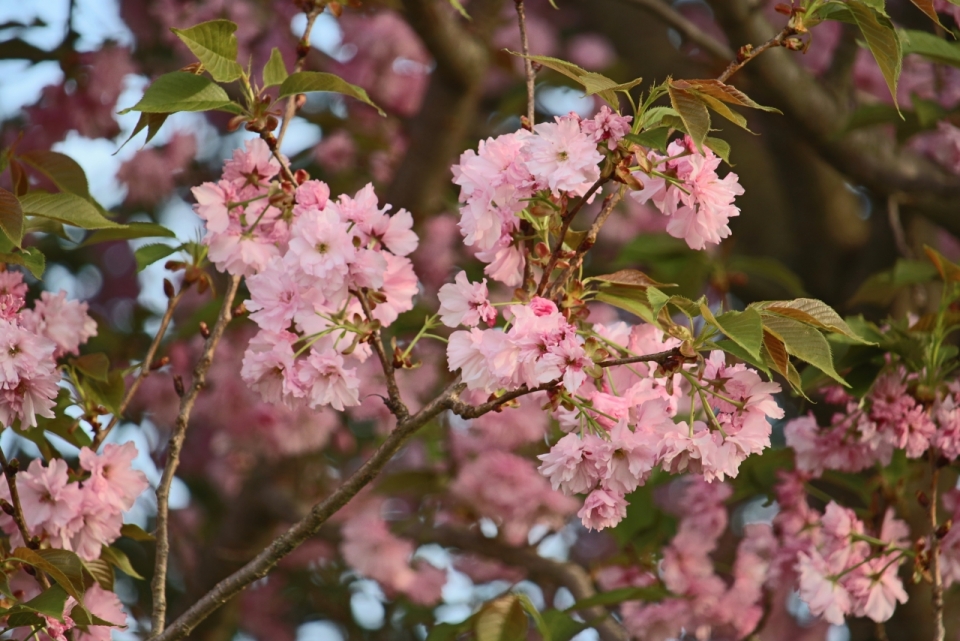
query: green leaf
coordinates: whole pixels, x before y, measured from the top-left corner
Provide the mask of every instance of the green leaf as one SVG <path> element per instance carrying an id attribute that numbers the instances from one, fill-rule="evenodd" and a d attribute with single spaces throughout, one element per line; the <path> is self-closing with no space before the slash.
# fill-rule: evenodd
<path id="1" fill-rule="evenodd" d="M 659 323 L 642 291 L 631 292 L 627 291 L 618 291 L 615 293 L 611 291 L 602 291 L 596 294 L 596 300 L 602 302 L 606 303 L 635 315 L 647 322 L 659 327 Z"/>
<path id="2" fill-rule="evenodd" d="M 895 104 L 899 108 L 897 104 L 897 85 L 902 66 L 902 55 L 900 39 L 890 19 L 873 8 L 859 0 L 847 0 L 847 5 L 869 48 L 879 66 Z"/>
<path id="3" fill-rule="evenodd" d="M 159 224 L 151 222 L 131 222 L 122 227 L 96 231 L 88 236 L 80 246 L 87 246 L 99 243 L 130 239 L 163 237 L 172 238 L 177 237 L 173 231 Z"/>
<path id="4" fill-rule="evenodd" d="M 24 215 L 19 201 L 13 193 L 1 188 L 0 189 L 0 228 L 7 237 L 16 246 L 20 248 L 24 231 Z"/>
<path id="5" fill-rule="evenodd" d="M 468 20 L 472 20 L 468 14 L 460 1 L 461 0 L 449 0 L 451 6 L 459 12 L 461 16 Z"/>
<path id="6" fill-rule="evenodd" d="M 25 214 L 47 218 L 85 229 L 123 228 L 127 226 L 119 224 L 104 217 L 94 205 L 85 199 L 70 193 L 50 193 L 35 191 L 24 195 L 20 200 L 22 208 Z"/>
<path id="7" fill-rule="evenodd" d="M 569 614 L 559 610 L 551 609 L 543 612 L 542 617 L 549 632 L 551 641 L 568 641 L 588 627 L 587 623 L 581 622 L 576 620 Z"/>
<path id="8" fill-rule="evenodd" d="M 141 131 L 146 127 L 148 132 L 144 145 L 148 144 L 154 137 L 170 114 L 168 113 L 152 113 L 142 112 L 135 127 L 130 135 L 112 155 L 115 155 L 132 139 Z"/>
<path id="9" fill-rule="evenodd" d="M 53 585 L 31 600 L 13 607 L 8 613 L 11 619 L 7 625 L 11 627 L 17 627 L 24 624 L 13 618 L 15 615 L 27 613 L 38 613 L 55 619 L 62 622 L 67 597 L 71 596 L 59 585 Z M 30 621 L 29 617 L 21 620 Z"/>
<path id="10" fill-rule="evenodd" d="M 940 21 L 932 0 L 911 0 L 911 2 L 936 24 L 942 28 L 945 28 Z"/>
<path id="11" fill-rule="evenodd" d="M 749 132 L 753 133 L 747 126 L 747 120 L 743 115 L 730 109 L 726 104 L 710 96 L 704 95 L 697 92 L 689 92 L 691 95 L 695 96 L 716 113 L 741 128 Z"/>
<path id="12" fill-rule="evenodd" d="M 21 547 L 12 551 L 12 559 L 29 565 L 47 574 L 71 596 L 82 603 L 83 585 L 83 566 L 80 558 L 75 553 L 60 549 L 46 549 L 34 551 L 28 548 Z"/>
<path id="13" fill-rule="evenodd" d="M 71 363 L 79 371 L 86 376 L 101 381 L 106 382 L 108 379 L 110 363 L 109 358 L 104 353 L 95 353 L 91 354 L 87 354 L 71 359 Z"/>
<path id="14" fill-rule="evenodd" d="M 541 635 L 543 641 L 552 641 L 551 631 L 545 620 L 537 608 L 526 594 L 518 593 L 517 596 L 523 609 L 533 620 L 537 628 Z"/>
<path id="15" fill-rule="evenodd" d="M 123 114 L 133 111 L 160 114 L 169 114 L 184 111 L 190 112 L 216 110 L 234 111 L 240 107 L 232 103 L 224 89 L 207 78 L 186 72 L 178 71 L 159 76 L 147 89 L 143 97 L 136 105 L 118 112 Z"/>
<path id="16" fill-rule="evenodd" d="M 110 372 L 106 381 L 104 382 L 93 379 L 85 379 L 82 383 L 85 390 L 96 400 L 102 405 L 112 412 L 116 413 L 122 401 L 126 389 L 122 370 L 117 369 Z"/>
<path id="17" fill-rule="evenodd" d="M 182 246 L 174 246 L 159 243 L 155 244 L 150 244 L 139 247 L 135 252 L 138 273 L 150 265 L 182 249 Z"/>
<path id="18" fill-rule="evenodd" d="M 644 112 L 641 121 L 641 129 L 649 129 L 656 126 L 660 123 L 664 116 L 671 115 L 679 118 L 679 114 L 676 111 L 669 107 L 658 106 L 656 107 L 651 107 Z"/>
<path id="19" fill-rule="evenodd" d="M 900 290 L 904 287 L 912 285 L 925 283 L 935 280 L 937 276 L 937 269 L 927 261 L 906 259 L 899 259 L 893 269 L 876 274 L 867 279 L 860 287 L 849 302 L 850 305 L 869 303 L 884 306 L 889 305 Z"/>
<path id="20" fill-rule="evenodd" d="M 857 343 L 866 344 L 874 344 L 858 334 L 828 305 L 816 299 L 799 298 L 794 300 L 780 301 L 769 301 L 751 304 L 751 307 L 756 308 L 768 313 L 773 313 L 791 318 L 829 332 L 843 335 Z"/>
<path id="21" fill-rule="evenodd" d="M 714 79 L 705 79 L 701 80 L 682 80 L 674 81 L 673 85 L 680 89 L 693 90 L 723 102 L 745 107 L 776 113 L 782 113 L 778 109 L 761 105 L 750 98 L 744 93 L 735 87 Z"/>
<path id="22" fill-rule="evenodd" d="M 736 343 L 755 359 L 760 359 L 760 349 L 763 338 L 763 323 L 760 315 L 756 310 L 748 308 L 742 312 L 730 311 L 715 317 L 705 302 L 700 307 L 701 313 L 706 321 L 718 328 L 721 332 Z"/>
<path id="23" fill-rule="evenodd" d="M 128 557 L 122 550 L 113 546 L 103 546 L 101 553 L 101 559 L 116 568 L 120 570 L 129 576 L 136 579 L 145 580 L 132 566 Z"/>
<path id="24" fill-rule="evenodd" d="M 622 269 L 611 274 L 596 276 L 586 279 L 586 282 L 593 281 L 598 281 L 607 284 L 629 287 L 636 287 L 644 289 L 651 287 L 667 288 L 676 286 L 675 284 L 667 283 L 661 283 L 651 278 L 641 271 L 634 269 Z"/>
<path id="25" fill-rule="evenodd" d="M 644 147 L 654 149 L 662 152 L 666 150 L 670 133 L 669 127 L 656 127 L 641 132 L 637 134 L 628 134 L 624 137 L 629 141 L 640 145 Z"/>
<path id="26" fill-rule="evenodd" d="M 660 601 L 670 595 L 664 588 L 657 586 L 639 588 L 631 587 L 622 588 L 599 593 L 591 597 L 578 601 L 564 611 L 569 612 L 580 611 L 597 606 L 606 606 L 617 605 L 623 602 L 636 600 L 648 602 L 655 602 Z"/>
<path id="27" fill-rule="evenodd" d="M 713 137 L 707 137 L 704 142 L 705 146 L 711 150 L 725 162 L 730 166 L 730 160 L 729 160 L 731 148 L 727 142 L 721 139 Z"/>
<path id="28" fill-rule="evenodd" d="M 106 562 L 101 559 L 96 559 L 89 561 L 83 561 L 84 568 L 99 586 L 105 590 L 112 591 L 115 578 L 114 572 L 111 566 Z"/>
<path id="29" fill-rule="evenodd" d="M 18 159 L 44 174 L 62 191 L 69 192 L 84 198 L 90 198 L 88 183 L 84 170 L 73 158 L 61 153 L 42 150 L 35 150 L 18 155 Z"/>
<path id="30" fill-rule="evenodd" d="M 763 328 L 781 340 L 788 354 L 792 355 L 814 366 L 844 386 L 850 387 L 846 382 L 835 370 L 830 345 L 820 331 L 811 326 L 794 319 L 773 314 L 763 313 Z"/>
<path id="31" fill-rule="evenodd" d="M 960 45 L 949 42 L 943 38 L 927 32 L 914 30 L 901 30 L 903 54 L 918 54 L 935 62 L 949 65 L 960 68 Z"/>
<path id="32" fill-rule="evenodd" d="M 702 152 L 703 144 L 710 129 L 710 117 L 704 102 L 691 92 L 677 88 L 672 84 L 667 88 L 672 106 L 678 113 L 688 133 L 693 140 L 698 150 Z"/>
<path id="33" fill-rule="evenodd" d="M 263 70 L 262 75 L 263 84 L 264 88 L 281 85 L 289 76 L 282 56 L 278 48 L 274 47 L 271 52 L 270 57 Z"/>
<path id="34" fill-rule="evenodd" d="M 235 34 L 237 24 L 227 20 L 212 20 L 184 30 L 173 28 L 171 29 L 189 48 L 217 82 L 231 82 L 238 79 L 242 74 L 242 69 L 236 61 L 238 44 Z"/>
<path id="35" fill-rule="evenodd" d="M 79 420 L 68 415 L 65 410 L 75 404 L 68 390 L 61 388 L 56 396 L 56 404 L 53 409 L 54 416 L 50 418 L 37 416 L 37 429 L 52 433 L 79 448 L 92 445 L 92 440 L 85 430 L 80 427 Z"/>
<path id="36" fill-rule="evenodd" d="M 709 344 L 708 342 L 707 347 L 714 347 L 734 356 L 739 359 L 765 373 L 769 379 L 771 373 L 761 357 L 757 358 L 752 355 L 736 343 L 728 339 L 722 339 Z"/>
<path id="37" fill-rule="evenodd" d="M 35 278 L 41 279 L 45 269 L 45 257 L 39 250 L 34 247 L 29 247 L 22 251 L 12 252 L 0 252 L 0 262 L 18 265 L 25 267 Z"/>
<path id="38" fill-rule="evenodd" d="M 469 624 L 472 623 L 472 617 L 465 621 L 457 624 L 445 623 L 441 623 L 434 625 L 427 637 L 425 641 L 454 641 L 469 628 Z"/>
<path id="39" fill-rule="evenodd" d="M 0 593 L 8 597 L 14 597 L 13 593 L 9 583 L 9 578 L 5 572 L 0 571 Z"/>
<path id="40" fill-rule="evenodd" d="M 620 84 L 615 81 L 600 74 L 588 71 L 570 62 L 547 56 L 524 56 L 523 54 L 507 50 L 511 54 L 521 57 L 525 57 L 565 76 L 573 80 L 585 88 L 586 95 L 598 95 L 615 110 L 619 112 L 619 100 L 616 95 L 616 90 L 627 91 L 640 82 L 640 79 L 627 83 Z"/>
<path id="41" fill-rule="evenodd" d="M 527 617 L 519 598 L 515 595 L 508 595 L 496 599 L 488 603 L 478 612 L 474 627 L 477 641 L 517 641 L 526 638 L 529 625 Z"/>
<path id="42" fill-rule="evenodd" d="M 155 541 L 155 537 L 138 526 L 134 524 L 124 524 L 121 528 L 121 535 L 136 541 L 145 542 L 150 542 Z"/>
<path id="43" fill-rule="evenodd" d="M 386 116 L 385 112 L 371 100 L 364 89 L 352 84 L 333 74 L 321 72 L 308 72 L 304 71 L 292 74 L 284 80 L 280 87 L 279 98 L 302 93 L 317 92 L 334 92 L 352 97 L 376 109 L 381 116 Z"/>
<path id="44" fill-rule="evenodd" d="M 123 623 L 117 623 L 106 620 L 94 615 L 81 604 L 75 604 L 70 613 L 70 616 L 78 626 L 88 626 L 92 625 L 97 626 L 122 627 Z"/>

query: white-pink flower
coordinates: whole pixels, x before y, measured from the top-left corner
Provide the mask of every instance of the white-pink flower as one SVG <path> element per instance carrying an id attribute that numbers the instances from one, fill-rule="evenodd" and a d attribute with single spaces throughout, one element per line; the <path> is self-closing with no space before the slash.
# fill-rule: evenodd
<path id="1" fill-rule="evenodd" d="M 327 351 L 319 352 L 315 349 L 311 349 L 310 353 L 298 370 L 299 381 L 305 391 L 311 407 L 329 405 L 341 412 L 345 406 L 355 406 L 359 404 L 359 380 L 354 369 L 345 369 L 343 357 L 335 352 Z"/>
<path id="2" fill-rule="evenodd" d="M 441 287 L 438 293 L 440 303 L 439 316 L 444 325 L 454 328 L 463 325 L 474 328 L 481 320 L 491 327 L 495 323 L 497 315 L 496 310 L 489 301 L 489 294 L 485 279 L 479 283 L 470 283 L 465 272 L 461 271 L 455 276 L 455 282 L 446 284 Z"/>
<path id="3" fill-rule="evenodd" d="M 44 291 L 35 303 L 33 309 L 26 309 L 21 312 L 21 323 L 26 329 L 52 340 L 57 346 L 55 356 L 59 357 L 68 354 L 78 354 L 78 348 L 92 337 L 97 335 L 97 323 L 87 314 L 88 306 L 86 302 L 67 300 L 65 290 L 55 294 Z"/>
<path id="4" fill-rule="evenodd" d="M 607 527 L 615 527 L 626 515 L 626 509 L 628 504 L 623 495 L 603 489 L 596 489 L 588 495 L 581 510 L 576 515 L 581 518 L 584 527 L 593 530 L 601 530 Z"/>
<path id="5" fill-rule="evenodd" d="M 546 122 L 534 126 L 535 135 L 527 138 L 524 150 L 527 155 L 526 166 L 544 187 L 548 188 L 555 194 L 566 192 L 579 196 L 583 196 L 600 177 L 599 163 L 604 159 L 591 136 L 581 131 L 579 119 L 574 116 L 557 117 L 554 123 Z"/>
<path id="6" fill-rule="evenodd" d="M 561 490 L 568 494 L 584 493 L 590 491 L 597 483 L 599 479 L 597 468 L 592 461 L 588 460 L 586 443 L 575 434 L 567 434 L 556 443 L 547 454 L 539 455 L 538 458 L 543 462 L 538 469 L 543 476 L 547 477 L 555 490 Z"/>
<path id="7" fill-rule="evenodd" d="M 98 455 L 92 450 L 86 447 L 82 448 L 79 454 L 80 466 L 90 473 L 90 477 L 85 483 L 85 488 L 98 497 L 102 502 L 112 506 L 119 511 L 129 510 L 143 491 L 150 486 L 143 471 L 132 469 L 132 462 L 137 456 L 137 448 L 131 441 L 121 445 L 111 444 L 105 445 L 102 454 Z"/>

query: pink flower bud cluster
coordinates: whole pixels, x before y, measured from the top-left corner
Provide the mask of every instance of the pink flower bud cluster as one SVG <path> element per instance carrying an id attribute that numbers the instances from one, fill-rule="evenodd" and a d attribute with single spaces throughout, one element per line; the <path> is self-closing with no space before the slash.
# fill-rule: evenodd
<path id="1" fill-rule="evenodd" d="M 641 205 L 650 202 L 665 215 L 670 217 L 666 230 L 671 236 L 685 240 L 691 249 L 703 250 L 707 243 L 717 244 L 730 235 L 729 219 L 739 215 L 739 210 L 733 203 L 735 197 L 744 193 L 736 174 L 731 172 L 721 179 L 716 173 L 721 161 L 710 149 L 704 148 L 702 153 L 697 149 L 688 135 L 683 141 L 673 141 L 668 147 L 666 156 L 653 152 L 647 153 L 646 162 L 654 167 L 650 173 L 638 172 L 633 174 L 644 183 L 644 189 L 630 193 Z"/>
<path id="2" fill-rule="evenodd" d="M 681 638 L 683 630 L 693 631 L 704 638 L 744 639 L 755 630 L 764 613 L 764 588 L 776 548 L 776 540 L 770 525 L 759 523 L 745 526 L 733 565 L 731 583 L 718 575 L 711 556 L 717 550 L 720 537 L 727 531 L 728 517 L 724 503 L 732 494 L 731 486 L 721 483 L 709 483 L 694 476 L 678 480 L 666 488 L 670 503 L 663 508 L 680 516 L 677 533 L 664 549 L 659 574 L 661 580 L 672 596 L 658 603 L 628 602 L 623 605 L 623 623 L 633 637 L 641 641 Z M 649 577 L 638 583 L 649 583 Z"/>
<path id="3" fill-rule="evenodd" d="M 149 485 L 143 473 L 130 467 L 137 454 L 137 448 L 129 442 L 122 445 L 107 444 L 100 455 L 85 447 L 80 452 L 80 480 L 71 481 L 67 463 L 61 459 L 53 459 L 46 466 L 38 459 L 34 459 L 26 470 L 17 474 L 17 486 L 28 534 L 56 548 L 71 550 L 86 560 L 99 559 L 102 546 L 109 545 L 120 536 L 123 512 L 131 509 L 137 498 Z M 25 545 L 13 518 L 4 514 L 0 518 L 0 527 L 8 534 L 15 545 Z M 11 501 L 8 485 L 4 482 L 0 487 L 0 496 Z"/>
<path id="4" fill-rule="evenodd" d="M 589 421 L 591 428 L 563 436 L 542 459 L 541 472 L 550 479 L 554 487 L 568 494 L 589 493 L 579 514 L 585 527 L 596 529 L 615 526 L 626 515 L 626 496 L 644 483 L 653 469 L 658 466 L 671 473 L 691 472 L 702 476 L 707 482 L 737 476 L 742 460 L 769 447 L 771 430 L 769 419 L 781 418 L 784 414 L 772 397 L 781 390 L 776 383 L 764 383 L 756 372 L 742 364 L 726 366 L 722 352 L 713 352 L 702 373 L 701 384 L 708 390 L 698 397 L 694 407 L 706 415 L 702 398 L 707 398 L 715 421 L 695 420 L 691 423 L 675 422 L 678 406 L 671 407 L 671 395 L 663 388 L 652 388 L 647 379 L 641 379 L 617 396 L 608 389 L 578 390 L 609 418 L 618 420 L 614 425 L 597 420 Z"/>
<path id="5" fill-rule="evenodd" d="M 245 276 L 251 299 L 245 304 L 261 331 L 250 342 L 240 376 L 268 402 L 315 407 L 328 405 L 338 410 L 359 404 L 360 379 L 351 363 L 362 363 L 370 353 L 368 346 L 359 343 L 365 321 L 389 327 L 400 313 L 412 309 L 418 282 L 408 255 L 417 248 L 418 238 L 412 230 L 413 218 L 405 209 L 388 216 L 389 206 L 381 207 L 370 184 L 351 197 L 344 195 L 333 201 L 326 183 L 309 179 L 295 188 L 292 204 L 270 205 L 276 186 L 270 182 L 279 172 L 280 166 L 260 139 L 248 142 L 245 151 L 238 150 L 226 164 L 222 180 L 195 188 L 198 214 L 206 221 L 210 256 L 220 269 Z M 359 295 L 367 296 L 372 318 L 366 319 Z"/>
<path id="6" fill-rule="evenodd" d="M 87 303 L 66 300 L 65 292 L 54 295 L 44 291 L 31 309 L 24 308 L 27 287 L 19 271 L 0 272 L 0 422 L 7 427 L 18 419 L 23 427 L 37 426 L 36 416 L 52 418 L 61 375 L 57 367 L 57 358 L 69 354 L 77 354 L 79 346 L 97 333 L 96 323 L 87 315 Z"/>
<path id="7" fill-rule="evenodd" d="M 470 149 L 462 154 L 459 164 L 453 166 L 454 183 L 460 186 L 461 215 L 460 228 L 467 245 L 477 248 L 477 258 L 488 264 L 485 270 L 488 276 L 511 287 L 521 285 L 524 258 L 514 236 L 520 226 L 520 214 L 528 205 L 528 201 L 541 191 L 555 198 L 584 196 L 600 177 L 600 163 L 604 157 L 598 148 L 599 144 L 615 149 L 619 141 L 629 130 L 628 119 L 606 109 L 591 120 L 582 120 L 575 113 L 536 125 L 532 131 L 522 130 L 481 141 L 476 152 Z"/>
<path id="8" fill-rule="evenodd" d="M 861 403 L 838 388 L 829 391 L 826 401 L 844 405 L 844 411 L 833 414 L 829 428 L 820 428 L 812 414 L 794 419 L 785 426 L 786 443 L 796 452 L 797 469 L 816 475 L 828 469 L 850 472 L 861 471 L 879 462 L 887 466 L 895 449 L 904 449 L 908 458 L 919 458 L 933 445 L 952 458 L 960 452 L 960 415 L 952 411 L 956 407 L 953 395 L 943 399 L 932 413 L 908 392 L 913 376 L 909 376 L 901 366 L 881 375 Z M 944 427 L 938 430 L 938 421 Z"/>

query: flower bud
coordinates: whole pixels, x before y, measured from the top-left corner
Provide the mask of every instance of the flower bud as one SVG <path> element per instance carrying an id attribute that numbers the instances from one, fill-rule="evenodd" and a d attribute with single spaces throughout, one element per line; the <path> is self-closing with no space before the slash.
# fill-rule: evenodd
<path id="1" fill-rule="evenodd" d="M 184 388 L 184 384 L 182 378 L 178 373 L 173 376 L 173 382 L 175 391 L 179 397 L 183 397 L 185 392 Z"/>
<path id="2" fill-rule="evenodd" d="M 206 322 L 200 320 L 199 325 L 199 329 L 200 333 L 203 337 L 205 339 L 209 338 L 211 333 L 209 328 Z"/>
<path id="3" fill-rule="evenodd" d="M 310 175 L 306 170 L 302 169 L 298 169 L 294 174 L 295 182 L 296 180 L 297 185 L 302 185 L 310 179 Z"/>
<path id="4" fill-rule="evenodd" d="M 952 527 L 952 519 L 947 519 L 936 531 L 936 535 L 937 539 L 943 539 L 950 531 Z"/>
<path id="5" fill-rule="evenodd" d="M 296 95 L 294 103 L 296 110 L 300 110 L 305 104 L 307 99 L 306 95 L 301 93 Z"/>
<path id="6" fill-rule="evenodd" d="M 175 295 L 175 291 L 172 282 L 168 279 L 164 279 L 163 284 L 163 290 L 168 299 L 172 299 Z"/>
<path id="7" fill-rule="evenodd" d="M 4 499 L 0 499 L 0 509 L 9 516 L 13 516 L 15 513 L 15 508 L 8 501 Z"/>
<path id="8" fill-rule="evenodd" d="M 246 120 L 246 116 L 241 115 L 237 115 L 229 120 L 226 128 L 228 132 L 233 132 L 237 131 L 240 127 Z"/>
<path id="9" fill-rule="evenodd" d="M 921 507 L 928 508 L 930 504 L 930 502 L 926 494 L 921 490 L 916 491 L 916 498 Z"/>

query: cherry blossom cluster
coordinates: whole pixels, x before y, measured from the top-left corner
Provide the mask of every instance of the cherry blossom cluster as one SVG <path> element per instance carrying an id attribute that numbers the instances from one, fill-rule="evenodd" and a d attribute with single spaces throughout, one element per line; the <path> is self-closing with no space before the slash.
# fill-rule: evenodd
<path id="1" fill-rule="evenodd" d="M 381 208 L 370 184 L 352 197 L 345 195 L 331 201 L 328 185 L 316 180 L 303 180 L 287 194 L 273 182 L 281 167 L 262 140 L 254 139 L 226 163 L 222 180 L 195 188 L 197 214 L 206 221 L 210 259 L 222 270 L 245 277 L 251 298 L 245 305 L 261 330 L 250 342 L 240 375 L 269 402 L 315 407 L 328 405 L 338 410 L 358 404 L 360 380 L 350 362 L 362 363 L 371 352 L 363 342 L 367 331 L 392 324 L 400 313 L 412 309 L 418 282 L 408 255 L 417 247 L 418 239 L 412 228 L 413 219 L 405 209 L 388 216 L 389 206 Z M 367 319 L 361 296 L 371 313 Z"/>
<path id="2" fill-rule="evenodd" d="M 816 475 L 828 469 L 856 473 L 877 463 L 888 465 L 895 450 L 902 449 L 910 459 L 919 458 L 933 445 L 951 460 L 960 454 L 960 414 L 957 410 L 957 385 L 945 396 L 941 397 L 933 408 L 927 408 L 910 393 L 911 385 L 915 385 L 916 375 L 909 375 L 903 367 L 895 367 L 879 376 L 862 401 L 849 396 L 840 388 L 828 389 L 825 400 L 844 409 L 832 415 L 829 426 L 821 428 L 812 414 L 793 419 L 785 427 L 787 444 L 796 452 L 797 469 Z"/>
<path id="3" fill-rule="evenodd" d="M 363 576 L 377 581 L 388 595 L 402 594 L 415 603 L 426 606 L 434 605 L 440 600 L 442 588 L 446 581 L 446 572 L 424 561 L 413 560 L 415 544 L 394 535 L 381 515 L 385 507 L 384 500 L 368 500 L 356 512 L 351 514 L 341 528 L 342 541 L 340 547 L 344 560 L 355 570 Z"/>
<path id="4" fill-rule="evenodd" d="M 777 489 L 778 502 L 781 509 L 774 522 L 781 537 L 780 564 L 797 575 L 800 597 L 807 603 L 812 613 L 833 624 L 842 624 L 846 616 L 868 617 L 877 622 L 886 621 L 892 616 L 897 604 L 906 602 L 908 597 L 898 574 L 901 565 L 910 553 L 909 526 L 895 516 L 891 507 L 886 512 L 878 534 L 870 536 L 865 525 L 854 512 L 831 501 L 821 514 L 807 504 L 803 473 L 783 474 Z"/>
<path id="5" fill-rule="evenodd" d="M 585 428 L 562 437 L 542 459 L 541 471 L 556 488 L 568 494 L 588 494 L 579 515 L 587 528 L 598 529 L 615 526 L 626 515 L 626 496 L 643 483 L 656 466 L 672 473 L 690 472 L 702 476 L 707 482 L 736 476 L 743 459 L 770 447 L 770 420 L 784 416 L 772 396 L 780 391 L 778 383 L 764 383 L 756 372 L 743 365 L 726 366 L 722 352 L 713 352 L 700 373 L 699 382 L 690 377 L 685 388 L 678 380 L 666 385 L 654 385 L 649 376 L 657 370 L 648 365 L 611 368 L 611 378 L 596 380 L 577 391 L 591 405 L 580 410 L 581 418 L 596 412 L 603 420 L 589 418 Z M 663 344 L 661 331 L 649 325 L 630 330 L 625 327 L 603 328 L 597 334 L 611 336 L 626 332 L 625 343 L 643 347 L 642 333 Z M 691 416 L 701 416 L 704 420 L 683 421 L 678 409 L 680 400 L 687 401 Z M 675 398 L 676 393 L 692 393 L 692 398 Z"/>
<path id="6" fill-rule="evenodd" d="M 722 160 L 709 149 L 704 147 L 702 154 L 688 135 L 683 141 L 677 140 L 670 143 L 665 156 L 651 150 L 640 163 L 641 170 L 634 174 L 645 184 L 643 190 L 631 192 L 631 196 L 642 204 L 650 202 L 663 214 L 670 217 L 666 230 L 673 237 L 685 240 L 691 249 L 702 250 L 708 243 L 717 244 L 730 235 L 729 219 L 739 215 L 739 209 L 733 204 L 735 197 L 744 194 L 737 175 L 731 172 L 721 179 L 716 172 Z"/>
<path id="7" fill-rule="evenodd" d="M 74 473 L 63 459 L 53 459 L 46 464 L 35 458 L 26 470 L 16 474 L 17 487 L 28 534 L 53 547 L 73 551 L 85 560 L 99 559 L 102 548 L 120 537 L 123 513 L 131 508 L 138 497 L 149 485 L 143 473 L 130 467 L 138 452 L 132 442 L 121 445 L 107 444 L 99 455 L 85 446 L 79 453 L 80 470 Z M 15 521 L 10 515 L 4 514 L 0 516 L 0 526 L 16 546 L 25 545 Z M 0 497 L 11 502 L 9 487 L 5 481 L 0 487 Z"/>
<path id="8" fill-rule="evenodd" d="M 56 359 L 69 354 L 78 354 L 79 347 L 97 333 L 96 322 L 88 316 L 86 303 L 67 300 L 63 291 L 55 295 L 44 291 L 31 308 L 24 308 L 27 289 L 22 273 L 15 271 L 0 272 L 0 389 L 0 422 L 7 427 L 18 419 L 23 427 L 37 426 L 36 416 L 51 418 L 61 378 Z"/>
<path id="9" fill-rule="evenodd" d="M 523 129 L 480 142 L 477 151 L 468 150 L 463 153 L 458 164 L 453 166 L 454 183 L 460 186 L 461 216 L 459 225 L 466 245 L 475 248 L 477 258 L 488 265 L 485 271 L 488 276 L 513 288 L 521 284 L 525 258 L 516 235 L 520 228 L 521 212 L 528 207 L 530 199 L 542 192 L 555 200 L 584 196 L 601 177 L 600 164 L 604 157 L 597 145 L 614 148 L 629 130 L 629 119 L 604 108 L 593 120 L 583 120 L 574 113 L 534 126 L 532 131 Z"/>
<path id="10" fill-rule="evenodd" d="M 36 634 L 35 638 L 41 641 L 95 641 L 111 641 L 113 628 L 124 628 L 127 617 L 120 600 L 114 592 L 102 588 L 96 583 L 85 590 L 82 596 L 84 608 L 98 618 L 113 624 L 113 626 L 101 625 L 86 625 L 86 630 L 76 627 L 76 623 L 70 614 L 79 603 L 71 596 L 66 599 L 61 621 L 45 614 L 38 615 L 45 621 L 43 631 Z M 9 580 L 14 595 L 22 602 L 26 602 L 40 594 L 40 588 L 36 580 L 23 572 L 18 572 Z M 13 639 L 29 639 L 31 634 L 29 627 L 21 627 L 14 630 Z"/>
<path id="11" fill-rule="evenodd" d="M 673 638 L 683 638 L 683 631 L 696 632 L 697 637 L 742 639 L 754 632 L 762 618 L 764 610 L 764 588 L 770 578 L 769 572 L 776 553 L 777 542 L 771 527 L 764 523 L 747 524 L 738 546 L 730 583 L 717 574 L 711 555 L 717 550 L 720 537 L 727 531 L 728 515 L 724 502 L 732 495 L 732 487 L 723 483 L 710 483 L 693 476 L 679 479 L 666 488 L 669 505 L 664 500 L 664 509 L 679 516 L 677 533 L 664 549 L 658 574 L 634 570 L 602 574 L 598 579 L 605 590 L 627 587 L 645 587 L 655 584 L 659 578 L 672 596 L 656 603 L 629 601 L 622 606 L 623 622 L 632 637 L 641 641 L 657 641 Z"/>

